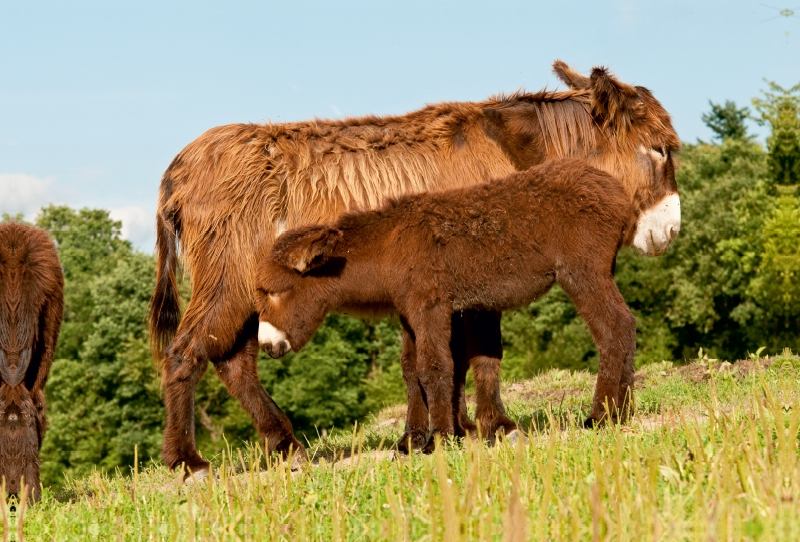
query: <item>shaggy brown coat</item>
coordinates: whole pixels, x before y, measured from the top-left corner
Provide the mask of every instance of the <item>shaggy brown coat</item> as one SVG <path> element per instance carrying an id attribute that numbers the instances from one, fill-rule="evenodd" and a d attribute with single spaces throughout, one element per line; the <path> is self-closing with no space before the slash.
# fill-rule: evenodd
<path id="1" fill-rule="evenodd" d="M 268 255 L 275 238 L 287 228 L 332 220 L 348 209 L 377 207 L 389 198 L 409 193 L 472 185 L 557 158 L 578 157 L 619 177 L 630 200 L 648 195 L 637 188 L 650 186 L 651 172 L 641 167 L 641 156 L 656 148 L 667 157 L 681 146 L 667 113 L 647 89 L 623 84 L 602 68 L 594 68 L 591 78 L 580 75 L 558 60 L 553 66 L 557 74 L 571 89 L 563 92 L 516 93 L 479 102 L 455 102 L 435 104 L 402 116 L 352 118 L 339 121 L 319 120 L 278 124 L 236 124 L 211 129 L 181 151 L 166 171 L 161 183 L 157 216 L 158 277 L 149 319 L 155 356 L 162 357 L 167 415 L 163 453 L 164 462 L 173 468 L 182 462 L 193 471 L 206 470 L 208 463 L 198 455 L 194 438 L 194 391 L 210 359 L 223 382 L 253 418 L 270 451 L 303 448 L 293 435 L 291 424 L 259 383 L 255 364 L 257 322 L 253 316 L 255 268 Z M 501 352 L 498 314 L 465 315 L 462 329 L 453 331 L 454 340 L 466 340 L 459 350 L 477 370 L 478 416 L 484 428 L 513 426 L 501 408 L 497 377 Z M 404 375 L 409 386 L 409 426 L 427 434 L 427 414 L 415 375 Z M 180 323 L 176 270 L 179 260 L 178 239 L 183 262 L 192 282 L 191 299 Z M 407 349 L 402 357 L 406 368 L 415 366 Z"/>
<path id="2" fill-rule="evenodd" d="M 39 476 L 39 451 L 47 424 L 44 389 L 52 363 L 63 312 L 63 276 L 55 245 L 44 230 L 11 221 L 0 225 L 0 479 L 5 478 L 6 490 L 9 494 L 16 494 L 22 490 L 20 483 L 23 475 L 25 484 L 32 489 L 34 500 L 40 497 Z"/>
<path id="3" fill-rule="evenodd" d="M 632 398 L 635 320 L 619 292 L 613 277 L 618 248 L 631 242 L 637 216 L 629 197 L 616 179 L 576 158 L 547 163 L 479 186 L 399 198 L 380 210 L 346 214 L 333 224 L 308 226 L 282 234 L 257 274 L 256 306 L 261 324 L 259 341 L 274 358 L 304 347 L 329 311 L 396 310 L 414 344 L 419 380 L 427 399 L 433 431 L 446 435 L 455 434 L 456 409 L 452 399 L 454 367 L 449 348 L 451 316 L 456 311 L 473 310 L 497 312 L 530 304 L 558 283 L 570 297 L 590 329 L 601 356 L 597 384 L 590 421 L 603 422 L 606 404 L 615 418 Z"/>

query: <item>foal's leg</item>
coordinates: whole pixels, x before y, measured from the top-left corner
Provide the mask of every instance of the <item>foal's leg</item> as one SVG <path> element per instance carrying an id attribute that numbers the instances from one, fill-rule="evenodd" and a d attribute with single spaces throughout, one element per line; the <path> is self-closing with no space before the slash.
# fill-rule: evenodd
<path id="1" fill-rule="evenodd" d="M 254 316 L 244 327 L 231 353 L 223 359 L 212 360 L 216 373 L 223 382 L 230 394 L 237 398 L 244 410 L 250 414 L 268 453 L 278 450 L 285 458 L 291 450 L 305 456 L 305 448 L 294 436 L 292 426 L 288 419 L 269 395 L 261 383 L 257 370 L 258 345 L 257 338 L 258 321 Z"/>
<path id="2" fill-rule="evenodd" d="M 417 357 L 417 368 L 420 383 L 424 391 L 429 409 L 432 432 L 445 436 L 454 434 L 454 368 L 449 346 L 451 327 L 451 311 L 435 308 L 415 315 L 415 320 L 410 322 L 415 334 L 415 342 Z"/>
<path id="3" fill-rule="evenodd" d="M 417 370 L 417 358 L 414 334 L 407 323 L 403 321 L 403 328 L 401 362 L 402 373 L 407 387 L 407 410 L 405 430 L 398 443 L 398 451 L 408 453 L 413 449 L 422 448 L 427 442 L 429 428 L 428 409 L 425 396 L 419 381 L 419 376 Z"/>
<path id="4" fill-rule="evenodd" d="M 612 275 L 590 275 L 583 278 L 576 273 L 566 277 L 559 277 L 559 283 L 573 301 L 579 313 L 587 323 L 600 354 L 597 382 L 590 415 L 586 422 L 587 426 L 606 422 L 606 403 L 613 420 L 625 420 L 619 414 L 626 414 L 633 390 L 633 372 L 636 343 L 636 324 L 635 319 L 620 293 Z"/>
<path id="5" fill-rule="evenodd" d="M 502 355 L 502 345 L 500 325 L 501 313 L 482 311 L 465 311 L 466 354 L 473 372 L 476 390 L 476 417 L 484 437 L 492 439 L 500 428 L 506 434 L 516 429 L 517 425 L 507 415 L 500 396 L 499 372 Z"/>
<path id="6" fill-rule="evenodd" d="M 429 424 L 429 415 L 425 394 L 420 384 L 417 368 L 417 358 L 413 332 L 405 321 L 403 321 L 403 342 L 401 358 L 401 365 L 407 388 L 408 403 L 405 430 L 398 443 L 398 450 L 404 453 L 425 446 L 428 440 Z M 451 338 L 450 343 L 451 355 L 454 361 L 454 382 L 453 409 L 456 414 L 453 424 L 455 436 L 465 436 L 467 430 L 476 435 L 476 425 L 468 418 L 465 396 L 465 382 L 468 366 L 466 350 L 464 315 L 460 311 L 453 314 L 451 320 Z"/>

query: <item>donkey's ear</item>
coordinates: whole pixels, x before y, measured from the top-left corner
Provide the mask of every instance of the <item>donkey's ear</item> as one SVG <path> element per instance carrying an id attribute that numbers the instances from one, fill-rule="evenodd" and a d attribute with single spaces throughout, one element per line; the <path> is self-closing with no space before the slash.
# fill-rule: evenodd
<path id="1" fill-rule="evenodd" d="M 564 62 L 560 60 L 555 60 L 553 64 L 553 72 L 558 78 L 561 81 L 573 90 L 579 90 L 588 89 L 591 84 L 591 79 L 573 70 Z"/>
<path id="2" fill-rule="evenodd" d="M 331 256 L 336 246 L 342 237 L 342 232 L 338 229 L 326 226 L 319 226 L 300 232 L 295 236 L 287 239 L 282 244 L 280 239 L 273 249 L 273 256 L 275 261 L 302 274 L 306 273 L 325 264 Z"/>
<path id="3" fill-rule="evenodd" d="M 601 119 L 604 126 L 610 128 L 617 134 L 624 135 L 629 129 L 634 120 L 645 114 L 645 106 L 634 87 L 621 82 L 611 75 L 605 67 L 595 67 L 591 75 L 592 109 L 594 114 Z"/>

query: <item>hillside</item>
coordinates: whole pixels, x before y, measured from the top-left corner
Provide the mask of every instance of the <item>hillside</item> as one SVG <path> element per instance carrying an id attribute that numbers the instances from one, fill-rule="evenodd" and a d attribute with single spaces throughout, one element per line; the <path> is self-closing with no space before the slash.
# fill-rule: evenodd
<path id="1" fill-rule="evenodd" d="M 386 408 L 366 425 L 320 439 L 310 451 L 313 460 L 294 473 L 282 462 L 258 469 L 258 450 L 231 445 L 228 452 L 214 458 L 215 475 L 195 484 L 181 485 L 167 469 L 156 466 L 128 477 L 95 475 L 68 482 L 64 491 L 45 490 L 41 503 L 12 513 L 4 506 L 4 530 L 17 539 L 17 523 L 22 515 L 24 540 L 341 540 L 718 540 L 789 540 L 800 530 L 800 454 L 797 447 L 800 416 L 800 388 L 796 380 L 799 359 L 787 351 L 779 357 L 726 364 L 703 358 L 680 368 L 665 362 L 646 366 L 637 373 L 637 415 L 630 425 L 591 431 L 576 427 L 589 403 L 595 379 L 590 373 L 554 370 L 527 381 L 506 384 L 503 394 L 510 414 L 526 429 L 528 437 L 490 447 L 474 441 L 448 446 L 432 455 L 392 459 L 389 445 L 401 434 L 404 407 Z"/>

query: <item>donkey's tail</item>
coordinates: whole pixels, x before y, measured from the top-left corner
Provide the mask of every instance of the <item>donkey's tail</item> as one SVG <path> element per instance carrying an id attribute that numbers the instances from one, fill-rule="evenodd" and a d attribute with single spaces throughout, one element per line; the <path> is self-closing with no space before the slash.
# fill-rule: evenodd
<path id="1" fill-rule="evenodd" d="M 180 300 L 176 274 L 178 259 L 178 246 L 179 224 L 177 213 L 169 208 L 169 202 L 172 190 L 171 165 L 165 173 L 161 183 L 159 203 L 156 219 L 156 233 L 157 275 L 155 289 L 151 300 L 149 326 L 151 351 L 157 364 L 162 358 L 166 349 L 175 336 L 180 318 Z"/>

